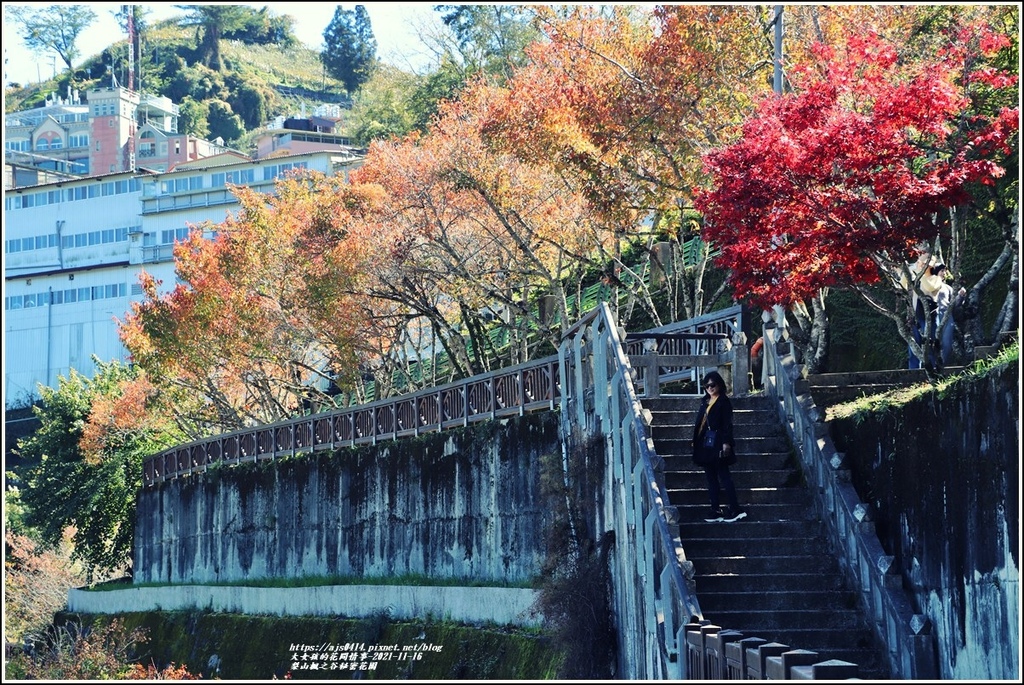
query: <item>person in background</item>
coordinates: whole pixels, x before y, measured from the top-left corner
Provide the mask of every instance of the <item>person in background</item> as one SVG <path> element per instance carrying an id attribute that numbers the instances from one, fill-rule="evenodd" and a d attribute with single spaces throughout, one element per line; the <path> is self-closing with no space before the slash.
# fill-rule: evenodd
<path id="1" fill-rule="evenodd" d="M 751 375 L 752 380 L 751 387 L 759 391 L 762 387 L 762 382 L 764 358 L 764 339 L 761 335 L 751 347 L 749 352 Z"/>
<path id="2" fill-rule="evenodd" d="M 937 366 L 939 370 L 948 365 L 953 355 L 953 343 L 954 325 L 950 308 L 959 303 L 966 294 L 966 289 L 961 287 L 954 297 L 953 287 L 946 281 L 947 268 L 944 264 L 940 263 L 932 267 L 932 272 L 938 280 L 934 296 L 935 306 L 935 320 L 934 327 L 940 353 L 940 358 Z"/>
<path id="3" fill-rule="evenodd" d="M 949 308 L 955 303 L 953 289 L 946 280 L 947 268 L 941 260 L 933 258 L 920 279 L 919 287 L 924 297 L 918 297 L 914 293 L 915 320 L 914 337 L 920 343 L 924 343 L 924 335 L 930 334 L 932 343 L 931 352 L 924 365 L 927 369 L 941 371 L 952 358 L 952 352 L 954 328 Z M 909 368 L 914 369 L 921 368 L 921 362 L 910 350 L 909 355 Z M 956 297 L 956 302 L 967 293 L 962 287 Z"/>
<path id="4" fill-rule="evenodd" d="M 736 521 L 748 515 L 739 506 L 729 466 L 736 462 L 735 443 L 733 432 L 733 410 L 722 376 L 715 370 L 703 376 L 702 383 L 705 393 L 696 418 L 693 433 L 693 462 L 705 469 L 711 508 L 709 516 L 704 519 L 708 522 Z M 730 507 L 723 511 L 720 506 L 720 489 L 724 489 Z"/>

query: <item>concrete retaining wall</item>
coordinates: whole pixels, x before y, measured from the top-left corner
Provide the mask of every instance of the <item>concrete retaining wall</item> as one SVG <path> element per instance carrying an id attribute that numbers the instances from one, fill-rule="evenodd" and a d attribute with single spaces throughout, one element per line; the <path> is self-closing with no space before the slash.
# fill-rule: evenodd
<path id="1" fill-rule="evenodd" d="M 915 610 L 929 617 L 937 634 L 941 679 L 1019 679 L 1020 614 L 1019 551 L 1020 444 L 1019 365 L 1015 363 L 977 383 L 959 385 L 942 398 L 929 396 L 863 420 L 847 419 L 829 422 L 836 448 L 846 453 L 852 481 L 860 497 L 873 507 L 874 525 L 885 551 L 893 556 L 916 603 Z"/>
<path id="2" fill-rule="evenodd" d="M 543 505 L 541 480 L 545 462 L 561 459 L 556 412 L 544 412 L 523 417 L 482 423 L 474 427 L 354 449 L 214 469 L 142 490 L 139 495 L 134 554 L 134 582 L 207 583 L 258 578 L 316 576 L 391 577 L 406 575 L 515 583 L 538 576 L 545 553 L 544 535 L 551 517 Z"/>
<path id="3" fill-rule="evenodd" d="M 433 618 L 473 624 L 492 623 L 499 625 L 535 626 L 541 624 L 541 617 L 532 610 L 537 592 L 531 589 L 479 587 L 355 585 L 290 588 L 272 588 L 229 586 L 189 586 L 130 588 L 122 590 L 90 591 L 74 589 L 69 592 L 68 611 L 89 614 L 112 614 L 151 611 L 203 610 L 251 615 L 368 617 L 385 612 L 390 618 L 400 620 Z"/>

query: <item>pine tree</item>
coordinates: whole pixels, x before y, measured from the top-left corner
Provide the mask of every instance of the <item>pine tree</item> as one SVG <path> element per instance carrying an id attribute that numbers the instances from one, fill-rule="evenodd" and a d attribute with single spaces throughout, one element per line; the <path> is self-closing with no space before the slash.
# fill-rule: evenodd
<path id="1" fill-rule="evenodd" d="M 328 73 L 342 82 L 350 95 L 368 80 L 376 61 L 376 43 L 368 13 L 364 5 L 356 5 L 355 10 L 344 10 L 341 6 L 337 7 L 331 22 L 324 31 L 325 46 L 320 58 Z"/>

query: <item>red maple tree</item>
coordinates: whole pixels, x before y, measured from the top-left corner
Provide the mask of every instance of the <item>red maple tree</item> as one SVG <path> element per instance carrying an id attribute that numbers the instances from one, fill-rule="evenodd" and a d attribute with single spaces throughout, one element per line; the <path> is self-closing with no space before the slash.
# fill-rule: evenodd
<path id="1" fill-rule="evenodd" d="M 737 298 L 767 308 L 776 305 L 804 307 L 832 287 L 853 288 L 877 311 L 890 317 L 916 354 L 925 354 L 912 336 L 908 312 L 919 278 L 908 269 L 922 251 L 937 255 L 950 235 L 948 210 L 969 202 L 971 183 L 991 184 L 1005 173 L 999 158 L 1012 153 L 1019 109 L 1006 107 L 986 115 L 973 107 L 972 88 L 1016 88 L 1016 76 L 995 68 L 983 58 L 1009 46 L 1004 37 L 976 25 L 962 29 L 929 57 L 906 61 L 895 46 L 873 33 L 850 39 L 841 51 L 819 46 L 819 68 L 799 70 L 793 79 L 798 88 L 794 94 L 765 99 L 744 126 L 741 140 L 706 154 L 703 161 L 713 181 L 696 199 L 706 218 L 704 235 L 722 248 L 717 264 L 727 268 Z M 878 293 L 887 290 L 898 295 L 887 300 Z"/>

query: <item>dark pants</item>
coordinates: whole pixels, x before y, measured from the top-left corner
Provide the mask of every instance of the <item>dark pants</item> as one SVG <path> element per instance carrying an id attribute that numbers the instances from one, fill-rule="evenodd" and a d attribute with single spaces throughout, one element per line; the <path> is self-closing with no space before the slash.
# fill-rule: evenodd
<path id="1" fill-rule="evenodd" d="M 739 510 L 739 507 L 734 485 L 728 465 L 717 463 L 710 466 L 705 466 L 705 472 L 707 479 L 710 502 L 712 509 L 718 509 L 720 505 L 720 489 L 724 487 L 729 505 L 733 511 Z"/>

